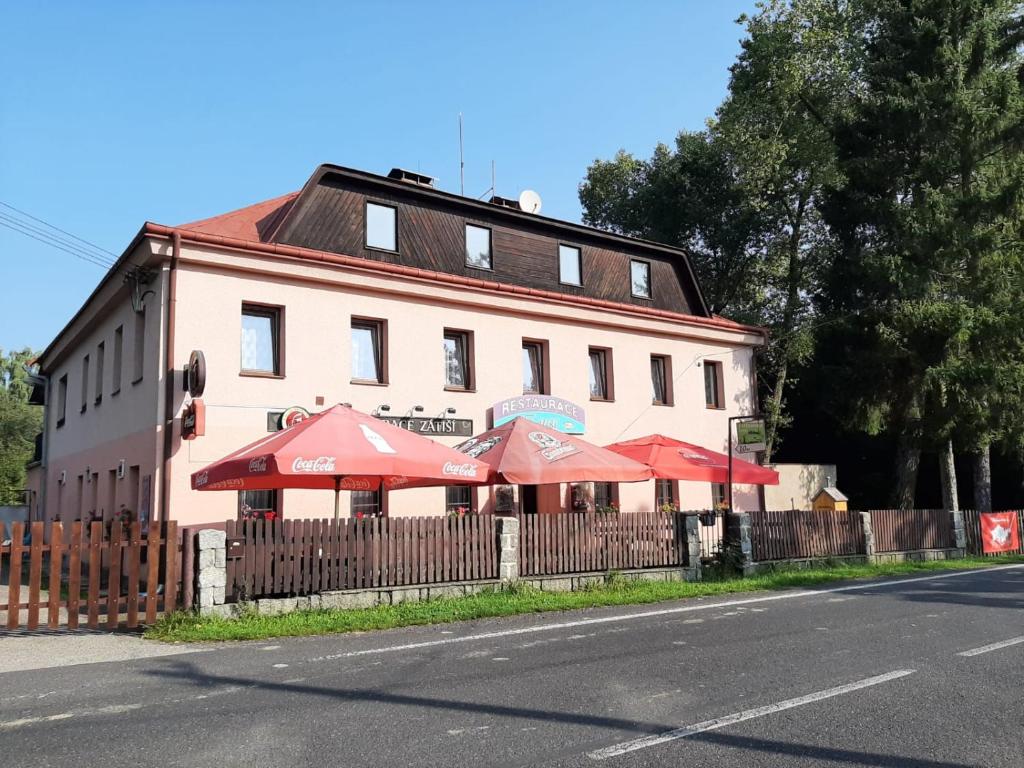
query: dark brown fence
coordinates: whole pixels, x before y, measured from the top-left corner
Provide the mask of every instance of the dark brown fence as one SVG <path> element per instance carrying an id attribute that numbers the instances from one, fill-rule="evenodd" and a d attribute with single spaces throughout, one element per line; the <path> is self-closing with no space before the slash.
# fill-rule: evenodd
<path id="1" fill-rule="evenodd" d="M 986 554 L 983 550 L 983 545 L 981 531 L 980 512 L 972 510 L 963 510 L 966 538 L 966 547 L 968 552 L 974 555 L 995 557 L 1001 554 L 1024 554 L 1024 510 L 1017 510 L 1018 536 L 1019 548 L 1006 553 L 998 553 Z"/>
<path id="2" fill-rule="evenodd" d="M 174 521 L 150 525 L 145 533 L 138 522 L 125 529 L 116 524 L 109 528 L 102 522 L 85 523 L 79 521 L 64 524 L 57 522 L 12 523 L 10 543 L 0 546 L 0 627 L 38 629 L 45 610 L 47 628 L 67 627 L 73 630 L 83 624 L 91 628 L 136 628 L 141 622 L 153 623 L 158 614 L 176 607 L 179 583 L 177 526 Z"/>
<path id="3" fill-rule="evenodd" d="M 908 510 L 891 509 L 887 510 L 870 510 L 876 552 L 901 552 L 928 549 L 953 548 L 955 544 L 951 513 L 945 510 Z"/>
<path id="4" fill-rule="evenodd" d="M 750 511 L 753 560 L 760 561 L 853 555 L 865 553 L 864 531 L 859 512 L 847 511 L 786 510 L 782 511 Z"/>
<path id="5" fill-rule="evenodd" d="M 688 556 L 684 514 L 655 512 L 614 514 L 584 513 L 568 513 L 520 515 L 519 575 L 530 576 L 688 565 Z"/>
<path id="6" fill-rule="evenodd" d="M 261 597 L 315 594 L 324 591 L 495 579 L 499 576 L 495 520 L 489 514 L 458 517 L 439 517 L 266 521 L 229 521 L 226 526 L 228 599 L 241 600 Z"/>

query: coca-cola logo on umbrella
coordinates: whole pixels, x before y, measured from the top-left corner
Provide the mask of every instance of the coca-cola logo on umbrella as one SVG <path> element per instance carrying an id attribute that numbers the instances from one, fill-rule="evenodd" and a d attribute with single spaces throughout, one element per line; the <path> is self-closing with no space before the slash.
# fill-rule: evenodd
<path id="1" fill-rule="evenodd" d="M 250 474 L 260 474 L 268 472 L 268 456 L 261 456 L 252 459 L 247 467 Z"/>
<path id="2" fill-rule="evenodd" d="M 292 471 L 296 473 L 335 473 L 336 457 L 332 456 L 320 456 L 315 458 L 310 458 L 296 457 L 292 465 Z"/>
<path id="3" fill-rule="evenodd" d="M 346 477 L 340 483 L 339 488 L 343 490 L 356 491 L 365 491 L 374 490 L 374 484 L 366 478 L 356 478 Z"/>
<path id="4" fill-rule="evenodd" d="M 447 475 L 463 477 L 470 477 L 475 478 L 477 475 L 477 465 L 466 463 L 457 464 L 453 462 L 446 462 L 442 467 L 443 474 Z"/>
<path id="5" fill-rule="evenodd" d="M 200 488 L 208 484 L 209 480 L 209 474 L 206 470 L 196 475 L 195 480 L 195 488 Z"/>

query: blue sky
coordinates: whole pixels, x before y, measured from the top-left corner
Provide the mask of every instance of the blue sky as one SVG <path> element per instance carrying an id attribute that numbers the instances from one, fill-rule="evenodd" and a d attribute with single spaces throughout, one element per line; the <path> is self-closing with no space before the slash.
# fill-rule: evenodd
<path id="1" fill-rule="evenodd" d="M 466 195 L 479 196 L 490 187 L 490 161 L 496 161 L 498 193 L 510 197 L 529 187 L 541 193 L 546 215 L 579 221 L 577 186 L 594 158 L 609 158 L 620 148 L 647 156 L 657 142 L 670 142 L 680 129 L 699 129 L 725 95 L 729 67 L 739 50 L 738 14 L 753 11 L 753 0 L 676 0 L 672 2 L 363 3 L 139 2 L 12 4 L 5 8 L 0 56 L 0 200 L 119 254 L 146 220 L 172 225 L 207 217 L 297 189 L 321 161 L 382 173 L 397 165 L 434 175 L 443 190 L 459 190 L 457 114 L 465 114 Z M 0 226 L 0 348 L 44 347 L 85 300 L 104 270 Z"/>

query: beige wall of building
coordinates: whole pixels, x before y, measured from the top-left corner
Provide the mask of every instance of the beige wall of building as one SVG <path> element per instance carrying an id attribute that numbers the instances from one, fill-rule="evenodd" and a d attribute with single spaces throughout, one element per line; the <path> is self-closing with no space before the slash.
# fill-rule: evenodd
<path id="1" fill-rule="evenodd" d="M 587 418 L 586 440 L 600 445 L 658 432 L 719 451 L 725 450 L 727 417 L 753 411 L 753 353 L 763 339 L 757 332 L 582 305 L 566 299 L 543 298 L 381 272 L 369 261 L 364 269 L 185 242 L 179 254 L 175 277 L 172 428 L 168 472 L 169 515 L 183 524 L 234 519 L 238 502 L 235 492 L 193 492 L 189 475 L 243 445 L 267 435 L 267 413 L 298 405 L 314 411 L 343 401 L 366 413 L 388 403 L 391 415 L 402 415 L 419 405 L 427 417 L 455 408 L 457 417 L 471 419 L 476 433 L 489 429 L 489 408 L 496 402 L 522 393 L 521 352 L 524 337 L 548 342 L 550 394 L 584 406 Z M 98 293 L 47 353 L 50 375 L 44 501 L 47 517 L 75 518 L 94 510 L 108 518 L 123 506 L 161 516 L 165 393 L 165 349 L 170 239 L 144 237 L 133 260 L 158 264 L 146 303 L 143 379 L 133 385 L 136 317 L 125 286 L 116 280 Z M 284 375 L 274 378 L 240 375 L 241 304 L 273 304 L 283 311 Z M 352 383 L 350 331 L 353 315 L 387 321 L 389 383 L 379 386 Z M 183 391 L 183 370 L 193 349 L 203 350 L 207 359 L 206 435 L 189 441 L 181 439 L 181 414 L 191 397 Z M 442 338 L 446 328 L 473 332 L 475 391 L 445 391 Z M 386 505 L 389 515 L 441 514 L 444 510 L 444 488 L 391 492 Z M 588 352 L 591 346 L 611 350 L 614 398 L 610 403 L 589 401 Z M 283 513 L 290 518 L 331 515 L 333 502 L 330 492 L 283 491 Z M 650 355 L 672 356 L 673 406 L 651 405 Z M 619 504 L 624 511 L 649 511 L 655 507 L 654 481 L 619 486 Z M 709 359 L 723 363 L 724 409 L 705 407 L 703 363 Z M 708 483 L 680 482 L 678 496 L 681 508 L 708 508 L 713 496 Z M 121 390 L 113 396 L 113 347 L 116 328 L 123 327 Z M 541 511 L 566 506 L 569 490 L 565 486 L 541 489 Z M 68 401 L 64 424 L 56 427 L 57 386 L 64 374 L 68 377 Z M 101 403 L 95 405 L 95 354 L 100 341 L 105 347 Z M 759 507 L 757 488 L 736 486 L 736 508 Z M 90 380 L 85 412 L 80 412 L 82 357 L 90 354 Z M 482 512 L 493 509 L 490 489 L 480 488 L 475 503 Z M 127 468 L 123 480 L 115 476 L 122 460 Z M 439 438 L 453 446 L 465 438 Z"/>
<path id="2" fill-rule="evenodd" d="M 780 483 L 776 486 L 765 486 L 764 492 L 765 508 L 769 510 L 788 510 L 792 509 L 811 510 L 814 496 L 824 487 L 837 484 L 837 469 L 835 464 L 770 464 L 769 466 L 779 474 Z"/>

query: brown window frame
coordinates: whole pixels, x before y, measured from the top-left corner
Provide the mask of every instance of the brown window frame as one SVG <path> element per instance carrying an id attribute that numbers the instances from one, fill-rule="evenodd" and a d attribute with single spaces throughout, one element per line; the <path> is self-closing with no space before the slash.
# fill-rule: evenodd
<path id="1" fill-rule="evenodd" d="M 86 413 L 88 406 L 88 401 L 90 368 L 90 355 L 86 354 L 83 358 L 82 363 L 81 399 L 80 413 Z"/>
<path id="2" fill-rule="evenodd" d="M 135 385 L 139 383 L 143 380 L 145 371 L 145 356 L 146 310 L 144 307 L 142 310 L 135 313 L 133 340 L 133 376 L 131 384 Z"/>
<path id="3" fill-rule="evenodd" d="M 445 328 L 443 334 L 443 340 L 447 341 L 449 337 L 461 337 L 463 342 L 465 382 L 464 386 L 454 385 L 448 382 L 447 367 L 445 371 L 445 381 L 444 390 L 455 392 L 476 392 L 475 363 L 475 351 L 474 332 L 462 329 Z M 447 357 L 444 362 L 447 366 Z"/>
<path id="4" fill-rule="evenodd" d="M 664 400 L 660 401 L 653 397 L 652 392 L 652 405 L 670 407 L 674 405 L 674 392 L 672 372 L 672 359 L 670 355 L 658 354 L 656 353 L 651 355 L 652 369 L 651 373 L 652 377 L 652 391 L 653 389 L 653 364 L 655 360 L 660 360 L 662 364 L 662 368 L 664 391 Z"/>
<path id="5" fill-rule="evenodd" d="M 494 245 L 493 228 L 476 223 L 468 221 L 464 223 L 464 263 L 467 268 L 492 272 L 494 271 Z M 488 233 L 488 254 L 489 262 L 488 266 L 481 266 L 469 263 L 468 234 L 471 227 L 475 229 L 484 230 Z"/>
<path id="6" fill-rule="evenodd" d="M 350 383 L 371 386 L 387 386 L 389 382 L 388 373 L 388 325 L 385 319 L 357 316 L 352 316 L 350 324 Z M 374 328 L 377 335 L 377 365 L 378 379 L 363 379 L 352 376 L 351 343 L 351 331 L 357 328 Z"/>
<path id="7" fill-rule="evenodd" d="M 123 325 L 119 325 L 114 332 L 114 341 L 112 371 L 112 384 L 111 397 L 116 396 L 120 393 L 123 374 L 123 344 L 124 336 Z"/>
<path id="8" fill-rule="evenodd" d="M 60 428 L 66 423 L 67 400 L 68 380 L 68 374 L 65 374 L 58 379 L 58 418 L 56 422 L 56 427 Z"/>
<path id="9" fill-rule="evenodd" d="M 667 479 L 655 479 L 655 511 L 661 511 L 661 508 L 664 503 L 664 498 L 661 494 L 661 488 L 667 483 L 670 493 L 670 503 L 678 509 L 679 507 L 679 481 Z"/>
<path id="10" fill-rule="evenodd" d="M 704 360 L 702 364 L 704 368 L 704 384 L 705 402 L 706 408 L 713 410 L 725 410 L 724 381 L 724 367 L 721 361 Z M 709 369 L 715 371 L 715 388 L 714 401 L 708 401 L 708 373 Z"/>
<path id="11" fill-rule="evenodd" d="M 95 366 L 95 386 L 94 405 L 101 405 L 103 394 L 103 384 L 105 361 L 105 342 L 102 341 L 97 344 Z"/>
<path id="12" fill-rule="evenodd" d="M 364 514 L 364 519 L 376 517 L 387 518 L 388 496 L 386 489 L 381 486 L 372 491 L 350 491 L 349 510 L 350 518 L 356 518 L 358 510 L 354 509 L 357 505 L 356 499 L 362 494 L 373 494 L 378 497 L 377 508 L 377 513 L 368 515 Z M 359 506 L 367 506 L 360 502 Z"/>
<path id="13" fill-rule="evenodd" d="M 466 485 L 450 485 L 445 487 L 445 513 L 449 515 L 453 513 L 452 507 L 455 507 L 456 514 L 459 506 L 463 506 L 467 507 L 465 514 L 471 514 L 477 510 L 477 501 L 475 487 Z M 468 493 L 469 501 L 465 505 L 457 501 L 451 501 L 448 493 L 457 488 L 460 492 L 464 491 Z"/>
<path id="14" fill-rule="evenodd" d="M 384 253 L 395 254 L 400 253 L 399 241 L 399 210 L 398 205 L 374 200 L 366 199 L 364 202 L 364 216 L 363 220 L 364 246 L 365 249 Z M 394 212 L 394 249 L 390 249 L 380 246 L 370 245 L 368 240 L 369 208 L 371 205 L 384 208 L 391 208 Z"/>
<path id="15" fill-rule="evenodd" d="M 605 382 L 605 391 L 604 396 L 595 396 L 593 392 L 590 393 L 590 400 L 597 402 L 614 402 L 615 398 L 613 353 L 611 348 L 590 346 L 588 349 L 588 390 L 589 388 L 589 374 L 592 368 L 592 359 L 595 354 L 601 358 Z"/>
<path id="16" fill-rule="evenodd" d="M 549 343 L 545 340 L 530 338 L 523 338 L 521 350 L 525 350 L 529 347 L 536 347 L 538 350 L 538 362 L 540 367 L 539 386 L 539 391 L 529 391 L 525 389 L 525 381 L 524 383 L 523 394 L 529 394 L 546 395 L 550 394 L 549 365 Z M 520 367 L 523 362 L 520 358 Z"/>
<path id="17" fill-rule="evenodd" d="M 652 262 L 645 259 L 631 257 L 629 261 L 629 275 L 628 275 L 631 297 L 649 301 L 653 300 L 653 278 Z M 645 266 L 647 271 L 647 283 L 648 291 L 647 295 L 635 293 L 633 289 L 633 264 L 641 264 Z"/>
<path id="18" fill-rule="evenodd" d="M 617 507 L 619 504 L 619 484 L 615 482 L 611 482 L 593 481 L 593 500 L 595 511 L 601 506 L 606 506 Z M 602 505 L 598 503 L 598 486 L 608 486 L 609 494 L 607 505 Z"/>
<path id="19" fill-rule="evenodd" d="M 247 314 L 258 317 L 271 317 L 272 344 L 274 345 L 275 368 L 273 372 L 242 368 L 241 353 L 240 349 L 240 376 L 258 378 L 285 379 L 285 308 L 280 305 L 267 304 L 258 302 L 243 301 L 241 306 L 240 319 L 240 334 L 241 332 L 241 318 Z"/>
<path id="20" fill-rule="evenodd" d="M 717 510 L 728 506 L 728 491 L 726 483 L 710 483 L 711 489 L 712 509 Z M 718 489 L 721 489 L 721 499 L 716 499 Z"/>
<path id="21" fill-rule="evenodd" d="M 564 242 L 559 242 L 557 246 L 558 260 L 558 278 L 559 284 L 572 287 L 582 288 L 584 284 L 582 251 L 582 247 Z M 562 268 L 562 248 L 574 250 L 576 252 L 578 273 L 579 273 L 579 283 L 574 283 L 563 279 Z"/>
<path id="22" fill-rule="evenodd" d="M 252 509 L 256 512 L 265 512 L 269 511 L 274 513 L 277 519 L 283 519 L 283 491 L 280 489 L 264 489 L 266 490 L 242 491 L 238 491 L 237 496 L 237 515 L 239 519 L 243 519 L 242 499 L 244 494 L 248 492 L 268 492 L 272 494 L 273 503 L 271 507 L 266 509 Z"/>

